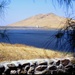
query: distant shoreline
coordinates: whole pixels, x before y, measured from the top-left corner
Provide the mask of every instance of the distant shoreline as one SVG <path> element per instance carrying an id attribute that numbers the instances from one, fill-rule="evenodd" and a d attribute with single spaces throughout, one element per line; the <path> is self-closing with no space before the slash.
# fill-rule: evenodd
<path id="1" fill-rule="evenodd" d="M 60 28 L 54 28 L 42 27 L 33 27 L 21 26 L 0 26 L 0 30 L 13 29 L 35 29 L 48 30 L 58 30 Z"/>

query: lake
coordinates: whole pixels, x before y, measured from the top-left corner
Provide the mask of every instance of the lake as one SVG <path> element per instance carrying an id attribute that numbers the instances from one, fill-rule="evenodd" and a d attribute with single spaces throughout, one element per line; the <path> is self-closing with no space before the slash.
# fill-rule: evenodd
<path id="1" fill-rule="evenodd" d="M 36 47 L 41 48 L 51 49 L 58 50 L 67 51 L 71 51 L 69 47 L 71 46 L 66 42 L 66 40 L 62 38 L 63 39 L 58 39 L 54 36 L 57 34 L 58 30 L 54 29 L 49 29 L 51 30 L 47 29 L 33 28 L 25 28 L 21 29 L 23 28 L 19 29 L 21 28 L 17 29 L 12 28 L 10 29 L 0 29 L 0 42 L 2 42 L 14 44 L 23 44 Z"/>

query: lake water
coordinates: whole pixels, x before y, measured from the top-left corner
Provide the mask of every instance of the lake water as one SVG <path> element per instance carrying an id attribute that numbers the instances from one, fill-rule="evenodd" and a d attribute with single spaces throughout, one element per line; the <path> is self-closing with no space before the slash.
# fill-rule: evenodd
<path id="1" fill-rule="evenodd" d="M 69 48 L 69 47 L 68 43 L 64 43 L 67 41 L 62 39 L 58 39 L 55 37 L 55 33 L 56 35 L 58 30 L 50 29 L 52 30 L 40 29 L 12 29 L 2 30 L 4 29 L 0 30 L 0 42 L 2 42 L 14 44 L 25 44 L 31 46 L 42 48 L 50 49 L 59 50 L 66 51 L 70 51 Z"/>

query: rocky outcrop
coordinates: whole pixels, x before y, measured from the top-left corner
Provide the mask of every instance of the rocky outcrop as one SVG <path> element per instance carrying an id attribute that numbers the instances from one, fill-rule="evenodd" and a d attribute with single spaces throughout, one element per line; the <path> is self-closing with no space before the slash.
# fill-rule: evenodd
<path id="1" fill-rule="evenodd" d="M 75 73 L 75 64 L 72 63 L 70 59 L 66 58 L 62 59 L 42 59 L 28 60 L 22 60 L 7 62 L 1 62 L 0 65 L 0 75 L 48 75 L 46 74 L 50 75 L 54 75 L 54 74 L 58 75 L 62 74 L 60 75 L 67 74 L 74 75 Z"/>

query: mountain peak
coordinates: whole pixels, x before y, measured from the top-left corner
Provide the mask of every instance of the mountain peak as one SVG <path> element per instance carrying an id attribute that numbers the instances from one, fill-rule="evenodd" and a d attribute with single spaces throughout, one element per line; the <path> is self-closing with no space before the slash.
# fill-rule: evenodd
<path id="1" fill-rule="evenodd" d="M 55 16 L 57 15 L 53 13 L 49 13 L 45 15 L 51 16 Z"/>
<path id="2" fill-rule="evenodd" d="M 49 13 L 47 14 L 39 14 L 32 17 L 30 18 L 38 19 L 42 19 L 48 17 L 59 17 L 53 13 Z"/>

